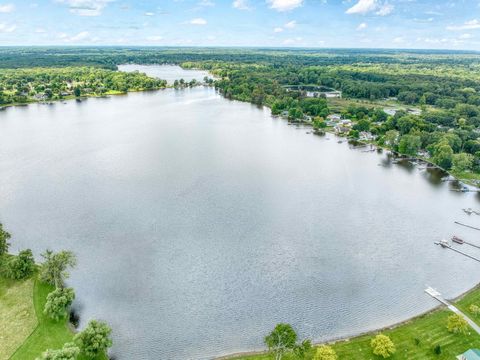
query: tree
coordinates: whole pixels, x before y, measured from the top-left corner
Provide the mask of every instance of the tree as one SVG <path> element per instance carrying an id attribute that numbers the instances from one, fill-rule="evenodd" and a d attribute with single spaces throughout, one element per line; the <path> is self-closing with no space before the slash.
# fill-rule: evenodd
<path id="1" fill-rule="evenodd" d="M 9 233 L 3 229 L 3 226 L 0 222 L 0 256 L 5 255 L 8 251 L 10 244 L 8 241 L 11 237 L 10 233 Z"/>
<path id="2" fill-rule="evenodd" d="M 384 136 L 385 142 L 386 144 L 391 147 L 394 148 L 398 141 L 399 137 L 399 132 L 395 130 L 390 130 L 385 133 L 385 138 Z"/>
<path id="3" fill-rule="evenodd" d="M 76 258 L 73 252 L 67 251 L 61 251 L 57 253 L 53 253 L 51 250 L 47 250 L 42 256 L 45 260 L 41 266 L 40 273 L 40 279 L 43 281 L 55 286 L 56 288 L 60 288 L 64 286 L 65 279 L 69 277 L 67 270 L 70 267 L 74 267 L 76 264 Z"/>
<path id="4" fill-rule="evenodd" d="M 66 343 L 62 349 L 54 350 L 48 350 L 41 355 L 40 357 L 35 360 L 76 360 L 81 350 L 73 343 Z"/>
<path id="5" fill-rule="evenodd" d="M 454 154 L 452 158 L 453 169 L 456 171 L 461 172 L 468 170 L 472 167 L 474 157 L 470 154 L 464 153 L 460 153 L 458 154 Z"/>
<path id="6" fill-rule="evenodd" d="M 374 336 L 376 337 L 371 340 L 371 346 L 374 354 L 377 355 L 384 357 L 382 358 L 387 358 L 394 354 L 396 350 L 394 343 L 391 340 L 388 336 L 381 334 Z"/>
<path id="7" fill-rule="evenodd" d="M 447 170 L 451 167 L 453 159 L 453 151 L 451 147 L 447 142 L 441 141 L 441 142 L 435 145 L 434 148 L 434 154 L 433 158 L 434 162 L 442 168 Z"/>
<path id="8" fill-rule="evenodd" d="M 338 358 L 335 351 L 329 346 L 323 345 L 319 347 L 318 347 L 315 355 L 313 359 L 314 360 L 337 360 Z"/>
<path id="9" fill-rule="evenodd" d="M 77 87 L 74 88 L 74 96 L 76 97 L 80 97 L 81 95 L 81 88 L 77 86 Z"/>
<path id="10" fill-rule="evenodd" d="M 6 272 L 7 277 L 18 280 L 23 279 L 29 276 L 33 273 L 35 264 L 32 252 L 30 249 L 22 250 L 17 256 L 12 257 L 7 263 Z"/>
<path id="11" fill-rule="evenodd" d="M 421 146 L 421 140 L 420 136 L 412 135 L 408 135 L 408 134 L 402 136 L 398 145 L 398 151 L 403 154 L 415 156 L 420 148 Z"/>
<path id="12" fill-rule="evenodd" d="M 447 324 L 447 328 L 449 332 L 456 333 L 462 333 L 462 334 L 466 333 L 466 332 L 468 328 L 468 324 L 464 317 L 458 314 L 453 314 L 448 317 Z"/>
<path id="13" fill-rule="evenodd" d="M 304 339 L 301 344 L 296 345 L 293 350 L 295 354 L 297 359 L 306 359 L 312 349 L 312 345 L 310 340 L 308 339 Z"/>
<path id="14" fill-rule="evenodd" d="M 297 334 L 289 324 L 279 323 L 275 327 L 271 333 L 265 337 L 264 342 L 268 347 L 269 351 L 273 353 L 275 360 L 281 360 L 284 354 L 294 349 L 296 344 L 297 338 Z"/>
<path id="15" fill-rule="evenodd" d="M 110 327 L 106 323 L 95 320 L 91 320 L 83 331 L 75 335 L 74 340 L 82 352 L 89 358 L 93 358 L 106 351 L 110 347 L 112 346 L 112 341 L 110 336 L 112 331 Z"/>
<path id="16" fill-rule="evenodd" d="M 58 288 L 48 294 L 44 309 L 44 313 L 49 317 L 55 320 L 59 320 L 61 318 L 65 318 L 68 314 L 68 309 L 72 303 L 75 297 L 75 291 L 71 288 Z"/>

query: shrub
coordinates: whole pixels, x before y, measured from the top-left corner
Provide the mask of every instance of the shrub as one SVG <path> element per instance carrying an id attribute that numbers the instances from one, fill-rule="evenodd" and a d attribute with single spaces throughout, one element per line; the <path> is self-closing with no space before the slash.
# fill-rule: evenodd
<path id="1" fill-rule="evenodd" d="M 319 347 L 318 347 L 314 357 L 313 360 L 337 360 L 338 358 L 335 351 L 329 346 L 323 345 Z"/>
<path id="2" fill-rule="evenodd" d="M 8 260 L 6 268 L 6 276 L 12 279 L 23 279 L 31 275 L 34 271 L 35 264 L 32 252 L 29 248 L 26 250 L 21 251 L 18 255 L 13 257 Z"/>
<path id="3" fill-rule="evenodd" d="M 391 340 L 388 336 L 381 334 L 380 334 L 371 340 L 371 346 L 374 354 L 377 355 L 384 357 L 382 358 L 387 358 L 394 354 L 396 350 L 394 343 Z"/>
<path id="4" fill-rule="evenodd" d="M 462 334 L 466 333 L 466 332 L 468 328 L 468 324 L 466 320 L 461 315 L 457 314 L 453 314 L 448 317 L 447 324 L 447 328 L 449 332 L 456 333 L 462 333 Z"/>
<path id="5" fill-rule="evenodd" d="M 436 355 L 440 355 L 442 352 L 441 346 L 438 343 L 434 348 L 434 352 Z"/>
<path id="6" fill-rule="evenodd" d="M 480 313 L 480 307 L 474 304 L 472 304 L 469 306 L 469 310 L 473 315 L 478 316 Z"/>
<path id="7" fill-rule="evenodd" d="M 56 350 L 48 350 L 41 355 L 40 357 L 35 360 L 76 360 L 81 350 L 73 343 L 66 343 L 62 349 Z"/>

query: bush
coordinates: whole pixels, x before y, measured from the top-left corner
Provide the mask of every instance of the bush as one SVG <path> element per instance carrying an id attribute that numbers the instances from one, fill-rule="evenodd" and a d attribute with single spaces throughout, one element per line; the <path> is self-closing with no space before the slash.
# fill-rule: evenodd
<path id="1" fill-rule="evenodd" d="M 8 242 L 8 241 L 11 237 L 11 236 L 8 232 L 3 229 L 3 226 L 0 222 L 0 256 L 1 256 L 5 255 L 8 251 L 10 245 Z"/>
<path id="2" fill-rule="evenodd" d="M 75 297 L 74 289 L 70 288 L 58 288 L 52 292 L 48 294 L 46 303 L 44 309 L 44 313 L 49 317 L 53 319 L 58 320 L 61 318 L 65 318 L 68 314 L 68 309 L 72 303 Z"/>
<path id="3" fill-rule="evenodd" d="M 73 343 L 66 343 L 62 349 L 56 350 L 48 350 L 42 354 L 43 355 L 35 360 L 76 360 L 81 350 Z"/>
<path id="4" fill-rule="evenodd" d="M 374 354 L 377 355 L 384 357 L 382 358 L 387 358 L 394 354 L 396 350 L 395 346 L 389 337 L 385 335 L 381 334 L 380 334 L 371 340 L 371 346 Z"/>
<path id="5" fill-rule="evenodd" d="M 434 352 L 436 355 L 440 355 L 442 352 L 441 346 L 438 343 L 434 348 Z"/>
<path id="6" fill-rule="evenodd" d="M 110 347 L 112 346 L 112 341 L 110 337 L 112 329 L 106 323 L 95 320 L 91 320 L 88 324 L 86 328 L 75 336 L 74 341 L 79 347 L 82 353 L 83 353 L 89 358 L 93 358 L 106 351 Z"/>
<path id="7" fill-rule="evenodd" d="M 469 310 L 473 315 L 478 316 L 480 313 L 480 307 L 474 304 L 472 304 L 469 306 Z"/>
<path id="8" fill-rule="evenodd" d="M 337 360 L 338 358 L 334 350 L 329 346 L 323 345 L 319 347 L 318 347 L 315 355 L 313 359 L 314 360 Z"/>
<path id="9" fill-rule="evenodd" d="M 31 275 L 34 271 L 35 265 L 33 255 L 31 250 L 27 249 L 20 252 L 18 255 L 13 257 L 8 260 L 6 268 L 6 277 L 13 279 L 23 279 Z"/>
<path id="10" fill-rule="evenodd" d="M 468 328 L 468 324 L 466 320 L 461 315 L 457 314 L 453 314 L 448 317 L 447 324 L 447 328 L 449 332 L 456 333 L 462 333 L 462 334 L 466 333 L 466 332 Z"/>

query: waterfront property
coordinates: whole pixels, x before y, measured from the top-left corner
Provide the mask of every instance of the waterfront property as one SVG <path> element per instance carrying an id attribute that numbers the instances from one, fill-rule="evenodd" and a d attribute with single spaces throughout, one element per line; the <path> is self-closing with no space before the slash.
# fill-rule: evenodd
<path id="1" fill-rule="evenodd" d="M 480 350 L 478 349 L 469 349 L 469 350 L 462 354 L 458 356 L 457 357 L 458 360 L 480 360 Z"/>

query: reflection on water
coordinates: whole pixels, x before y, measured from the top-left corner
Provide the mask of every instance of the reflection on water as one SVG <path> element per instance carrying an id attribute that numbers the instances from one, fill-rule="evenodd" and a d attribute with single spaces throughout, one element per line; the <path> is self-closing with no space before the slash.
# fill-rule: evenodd
<path id="1" fill-rule="evenodd" d="M 37 105 L 9 109 L 0 114 L 0 219 L 13 234 L 13 250 L 31 247 L 38 256 L 45 248 L 74 250 L 80 260 L 68 283 L 76 289 L 76 306 L 82 327 L 91 318 L 106 319 L 114 329 L 114 354 L 117 359 L 201 359 L 232 352 L 261 349 L 263 336 L 278 322 L 291 322 L 302 336 L 323 341 L 392 324 L 438 305 L 423 292 L 427 285 L 437 288 L 448 298 L 458 295 L 478 282 L 478 265 L 469 259 L 435 246 L 433 242 L 454 235 L 475 240 L 476 231 L 453 224 L 459 220 L 480 227 L 480 217 L 469 217 L 460 209 L 480 207 L 478 194 L 453 192 L 436 169 L 418 170 L 424 165 L 394 164 L 388 154 L 352 149 L 332 134 L 322 137 L 304 133 L 310 128 L 288 126 L 285 121 L 272 118 L 268 110 L 221 98 L 213 89 L 203 87 L 181 91 L 167 90 L 47 106 Z M 480 256 L 480 250 L 471 249 L 472 255 Z"/>

